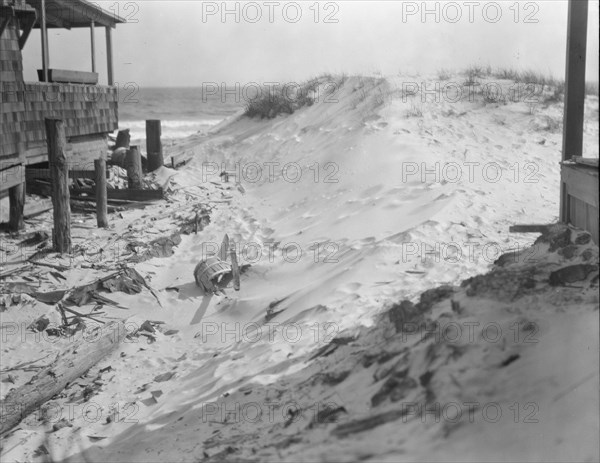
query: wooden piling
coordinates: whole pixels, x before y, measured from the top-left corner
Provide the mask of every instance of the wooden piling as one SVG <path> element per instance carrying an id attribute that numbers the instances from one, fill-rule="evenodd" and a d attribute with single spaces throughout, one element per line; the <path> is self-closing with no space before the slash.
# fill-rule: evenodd
<path id="1" fill-rule="evenodd" d="M 119 130 L 114 149 L 123 148 L 129 149 L 130 147 L 130 131 L 129 129 L 125 129 L 123 130 Z"/>
<path id="2" fill-rule="evenodd" d="M 8 189 L 9 201 L 9 230 L 14 231 L 18 231 L 24 228 L 24 214 L 25 192 L 25 184 L 22 182 Z M 19 166 L 19 169 L 24 169 L 24 166 Z"/>
<path id="3" fill-rule="evenodd" d="M 126 155 L 125 164 L 127 172 L 128 182 L 128 187 L 131 189 L 142 189 L 142 170 L 141 155 L 138 146 L 133 145 L 128 151 Z"/>
<path id="4" fill-rule="evenodd" d="M 161 120 L 146 120 L 146 143 L 148 163 L 148 170 L 151 172 L 163 166 L 164 164 L 163 152 L 161 140 Z"/>
<path id="5" fill-rule="evenodd" d="M 106 161 L 102 157 L 94 161 L 95 171 L 96 206 L 97 222 L 98 228 L 104 228 L 108 227 L 108 220 L 107 213 L 108 213 L 107 196 Z"/>
<path id="6" fill-rule="evenodd" d="M 54 226 L 53 233 L 53 245 L 55 250 L 61 253 L 70 252 L 71 248 L 70 219 L 70 202 L 68 166 L 66 154 L 66 140 L 64 124 L 62 120 L 54 118 L 46 118 L 45 123 L 49 165 L 52 188 L 52 195 Z"/>

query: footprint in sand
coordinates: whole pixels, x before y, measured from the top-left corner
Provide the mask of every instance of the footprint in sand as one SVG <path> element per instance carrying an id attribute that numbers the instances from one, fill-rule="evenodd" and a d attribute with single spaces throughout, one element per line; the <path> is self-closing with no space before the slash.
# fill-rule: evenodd
<path id="1" fill-rule="evenodd" d="M 359 250 L 366 246 L 368 246 L 376 242 L 376 238 L 374 237 L 366 237 L 354 243 L 353 246 L 355 249 Z"/>
<path id="2" fill-rule="evenodd" d="M 383 187 L 383 185 L 379 184 L 381 185 L 376 185 L 365 190 L 361 193 L 359 197 L 364 199 L 372 196 L 380 191 Z"/>
<path id="3" fill-rule="evenodd" d="M 351 282 L 346 284 L 345 284 L 337 288 L 337 291 L 340 292 L 347 294 L 351 294 L 357 292 L 362 286 L 362 284 L 358 282 Z"/>

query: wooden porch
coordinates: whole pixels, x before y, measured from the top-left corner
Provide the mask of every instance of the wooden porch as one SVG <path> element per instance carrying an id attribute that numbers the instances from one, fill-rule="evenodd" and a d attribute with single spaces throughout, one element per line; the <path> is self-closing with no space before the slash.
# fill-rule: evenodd
<path id="1" fill-rule="evenodd" d="M 114 85 L 112 46 L 112 29 L 119 23 L 125 23 L 123 19 L 85 0 L 0 0 L 0 130 L 2 137 L 0 141 L 0 195 L 9 190 L 11 217 L 10 228 L 15 229 L 21 228 L 24 198 L 25 166 L 49 161 L 45 123 L 48 118 L 59 119 L 63 122 L 67 145 L 66 149 L 69 168 L 77 170 L 93 169 L 94 160 L 105 157 L 108 147 L 108 134 L 118 128 L 118 90 Z M 54 28 L 66 29 L 79 28 L 90 28 L 91 70 L 51 69 L 48 42 L 48 30 Z M 23 61 L 22 50 L 27 44 L 31 31 L 36 28 L 40 30 L 42 58 L 41 68 L 38 72 L 39 82 L 25 82 L 23 75 Z M 98 85 L 98 72 L 96 58 L 95 30 L 97 26 L 106 28 L 106 65 L 107 85 Z"/>
<path id="2" fill-rule="evenodd" d="M 585 88 L 588 17 L 588 0 L 569 0 L 566 62 L 565 95 L 561 173 L 560 212 L 560 221 L 584 229 L 590 233 L 595 243 L 598 244 L 599 196 L 598 159 L 583 158 L 583 132 L 584 122 Z"/>

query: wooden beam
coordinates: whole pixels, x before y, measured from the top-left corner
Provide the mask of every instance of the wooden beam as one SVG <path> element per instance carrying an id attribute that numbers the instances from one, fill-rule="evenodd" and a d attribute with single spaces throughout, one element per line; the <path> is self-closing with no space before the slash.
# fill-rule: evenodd
<path id="1" fill-rule="evenodd" d="M 567 47 L 565 87 L 564 121 L 563 138 L 563 161 L 582 154 L 585 87 L 586 55 L 587 47 L 588 0 L 569 0 Z"/>
<path id="2" fill-rule="evenodd" d="M 107 189 L 107 193 L 108 201 L 114 200 L 141 201 L 149 201 L 164 199 L 164 192 L 162 189 L 154 190 L 130 189 Z M 52 192 L 50 183 L 42 180 L 35 180 L 26 183 L 27 194 L 35 194 L 48 197 L 52 196 Z M 70 195 L 73 199 L 84 200 L 95 200 L 96 194 L 95 188 L 87 187 L 89 188 L 70 188 Z"/>
<path id="3" fill-rule="evenodd" d="M 37 14 L 36 10 L 31 11 L 33 12 L 28 13 L 25 17 L 27 18 L 23 25 L 23 32 L 19 38 L 19 48 L 22 50 L 37 20 Z"/>
<path id="4" fill-rule="evenodd" d="M 162 189 L 154 190 L 132 189 L 108 189 L 107 191 L 108 199 L 128 200 L 135 201 L 146 201 L 163 199 L 164 195 L 164 191 Z M 71 194 L 80 198 L 84 198 L 84 195 L 95 197 L 95 188 L 71 188 Z"/>
<path id="5" fill-rule="evenodd" d="M 0 18 L 0 37 L 1 37 L 5 29 L 7 28 L 11 21 L 13 16 L 12 15 L 8 15 L 5 17 Z"/>
<path id="6" fill-rule="evenodd" d="M 94 161 L 96 177 L 95 179 L 96 197 L 96 203 L 97 225 L 100 228 L 104 228 L 108 227 L 108 219 L 107 215 L 108 211 L 107 198 L 106 164 L 106 159 L 100 158 Z"/>
<path id="7" fill-rule="evenodd" d="M 95 40 L 95 22 L 91 21 L 90 25 L 91 45 L 91 60 L 92 72 L 96 74 L 96 61 Z"/>
<path id="8" fill-rule="evenodd" d="M 562 158 L 565 162 L 573 157 L 582 155 L 584 106 L 585 98 L 585 82 L 588 12 L 588 0 L 569 0 L 568 11 L 567 43 L 566 58 L 565 91 Z M 561 180 L 560 205 L 560 218 L 562 222 L 568 220 L 568 203 L 565 190 L 565 184 Z"/>
<path id="9" fill-rule="evenodd" d="M 48 69 L 47 72 L 46 82 L 73 83 L 94 85 L 98 83 L 98 73 L 92 72 L 57 69 Z M 44 70 L 38 70 L 40 79 L 42 79 L 44 75 Z"/>
<path id="10" fill-rule="evenodd" d="M 40 0 L 41 16 L 41 31 L 42 53 L 43 81 L 48 83 L 49 54 L 48 47 L 47 25 L 46 10 L 46 4 L 45 0 Z"/>
<path id="11" fill-rule="evenodd" d="M 48 151 L 48 158 L 50 166 L 52 189 L 52 198 L 54 214 L 53 244 L 56 251 L 60 253 L 69 253 L 71 249 L 71 237 L 70 228 L 71 218 L 69 201 L 70 197 L 68 183 L 68 163 L 66 153 L 66 144 L 65 127 L 63 121 L 59 119 L 47 118 L 45 120 Z"/>
<path id="12" fill-rule="evenodd" d="M 111 28 L 107 26 L 106 28 L 106 48 L 107 62 L 107 66 L 108 86 L 114 86 L 113 61 L 113 54 L 112 37 L 112 33 Z"/>
<path id="13" fill-rule="evenodd" d="M 25 175 L 27 180 L 41 179 L 50 179 L 50 170 L 47 168 L 37 169 L 39 168 L 27 168 L 25 171 Z M 96 175 L 94 170 L 69 170 L 69 178 L 73 179 L 77 178 L 82 179 L 95 179 Z"/>
<path id="14" fill-rule="evenodd" d="M 0 191 L 5 191 L 24 182 L 23 172 L 25 167 L 22 165 L 14 165 L 4 169 L 0 171 Z"/>
<path id="15" fill-rule="evenodd" d="M 509 233 L 545 233 L 551 225 L 547 224 L 548 225 L 532 224 L 523 224 L 519 225 L 514 225 L 509 227 Z"/>

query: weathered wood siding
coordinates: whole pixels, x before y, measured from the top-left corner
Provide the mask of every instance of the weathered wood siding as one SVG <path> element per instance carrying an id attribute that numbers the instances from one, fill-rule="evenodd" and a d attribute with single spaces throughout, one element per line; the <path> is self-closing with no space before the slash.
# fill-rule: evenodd
<path id="1" fill-rule="evenodd" d="M 19 83 L 2 81 L 1 85 L 2 99 L 2 119 L 0 125 L 2 140 L 0 148 L 0 157 L 11 156 L 18 152 L 20 144 L 27 148 L 45 141 L 44 118 L 49 117 L 57 117 L 65 121 L 66 138 L 112 132 L 118 128 L 117 104 L 117 88 L 71 84 Z"/>
<path id="2" fill-rule="evenodd" d="M 19 47 L 16 29 L 14 21 L 12 21 L 5 30 L 0 38 L 0 82 L 22 82 L 23 78 L 22 55 Z"/>
<path id="3" fill-rule="evenodd" d="M 566 209 L 563 214 L 566 222 L 590 232 L 595 243 L 599 244 L 599 204 L 598 193 L 599 183 L 598 168 L 594 167 L 578 165 L 571 165 L 563 163 L 561 171 L 561 180 L 563 184 L 563 191 L 566 196 L 563 204 Z"/>

